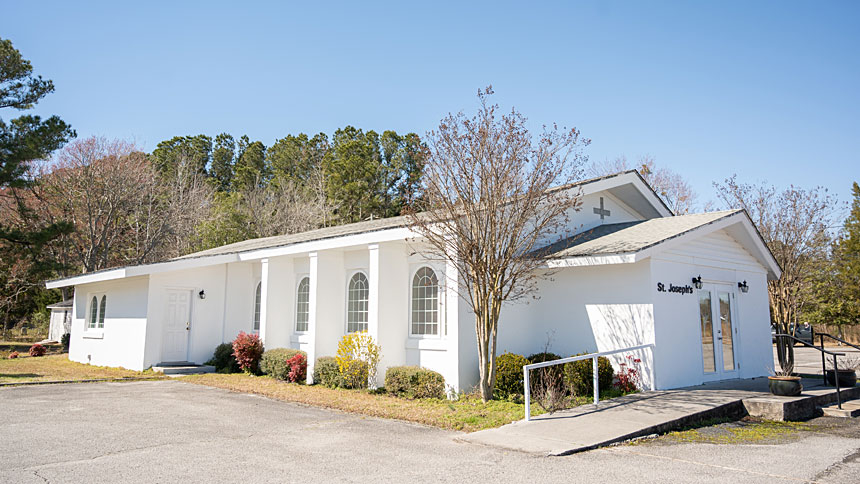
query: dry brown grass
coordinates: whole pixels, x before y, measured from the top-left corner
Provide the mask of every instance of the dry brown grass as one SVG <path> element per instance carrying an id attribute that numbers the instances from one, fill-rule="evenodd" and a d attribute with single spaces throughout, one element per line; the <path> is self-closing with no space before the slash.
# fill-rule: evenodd
<path id="1" fill-rule="evenodd" d="M 69 361 L 67 354 L 62 354 L 39 357 L 30 357 L 23 353 L 19 358 L 9 359 L 4 356 L 0 361 L 0 383 L 21 383 L 41 381 L 64 381 L 71 380 L 75 381 L 92 379 L 137 377 L 146 376 L 154 376 L 153 372 L 140 372 L 117 368 L 93 366 Z"/>
<path id="2" fill-rule="evenodd" d="M 469 432 L 500 426 L 523 418 L 524 405 L 507 401 L 491 401 L 484 404 L 477 395 L 461 396 L 460 400 L 430 399 L 410 400 L 363 390 L 332 389 L 318 385 L 310 386 L 286 383 L 267 377 L 258 377 L 241 374 L 205 374 L 182 377 L 184 381 L 240 392 L 260 395 L 285 401 L 294 402 L 377 417 L 404 420 L 446 429 L 460 430 Z"/>

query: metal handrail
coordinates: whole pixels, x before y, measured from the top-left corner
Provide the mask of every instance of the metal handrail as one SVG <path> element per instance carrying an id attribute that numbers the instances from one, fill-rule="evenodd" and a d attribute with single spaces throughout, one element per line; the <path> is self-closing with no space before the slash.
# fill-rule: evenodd
<path id="1" fill-rule="evenodd" d="M 831 355 L 833 356 L 834 376 L 834 381 L 836 389 L 837 401 L 838 408 L 841 409 L 841 395 L 838 374 L 838 369 L 837 356 L 845 356 L 845 353 L 832 352 L 824 349 L 823 346 L 823 338 L 821 338 L 822 344 L 820 348 L 812 344 L 810 344 L 791 335 L 785 334 L 775 334 L 775 337 L 780 338 L 788 338 L 796 342 L 798 342 L 806 346 L 813 348 L 822 353 L 822 375 L 823 383 L 826 383 L 826 375 L 825 354 Z"/>
<path id="2" fill-rule="evenodd" d="M 850 343 L 838 337 L 836 337 L 828 333 L 815 332 L 812 334 L 819 336 L 822 342 L 822 348 L 823 346 L 823 337 L 825 336 L 840 342 L 841 343 L 854 348 L 860 350 L 860 346 Z"/>
<path id="3" fill-rule="evenodd" d="M 523 366 L 524 378 L 525 408 L 525 420 L 530 422 L 530 387 L 529 370 L 536 369 L 571 362 L 592 359 L 593 381 L 593 396 L 595 405 L 599 402 L 598 373 L 598 357 L 625 352 L 629 352 L 646 349 L 651 349 L 653 359 L 653 351 L 656 346 L 652 343 L 614 350 L 564 358 L 526 365 Z M 653 360 L 650 370 L 650 386 L 652 391 L 656 389 L 655 384 L 655 374 Z"/>

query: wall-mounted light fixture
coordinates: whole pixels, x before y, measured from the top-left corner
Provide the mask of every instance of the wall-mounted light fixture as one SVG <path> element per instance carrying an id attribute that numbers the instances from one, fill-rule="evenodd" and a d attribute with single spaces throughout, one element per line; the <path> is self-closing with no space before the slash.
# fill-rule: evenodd
<path id="1" fill-rule="evenodd" d="M 198 294 L 198 295 L 201 300 L 204 299 L 205 299 L 206 295 L 204 290 L 201 289 Z"/>
<path id="2" fill-rule="evenodd" d="M 739 290 L 743 293 L 747 293 L 749 290 L 749 286 L 748 286 L 746 281 L 744 280 L 743 282 L 739 282 L 738 285 Z"/>
<path id="3" fill-rule="evenodd" d="M 695 288 L 698 289 L 702 289 L 703 285 L 702 278 L 700 274 L 698 277 L 696 277 L 692 278 L 692 282 Z"/>

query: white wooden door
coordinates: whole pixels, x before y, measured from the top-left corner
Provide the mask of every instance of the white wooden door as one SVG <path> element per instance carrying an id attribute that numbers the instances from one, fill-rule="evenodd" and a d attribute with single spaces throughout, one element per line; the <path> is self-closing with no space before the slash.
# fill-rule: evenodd
<path id="1" fill-rule="evenodd" d="M 730 285 L 714 284 L 706 284 L 703 289 L 698 291 L 701 339 L 703 360 L 703 368 L 706 380 L 716 380 L 738 378 L 737 330 L 736 312 L 734 308 L 736 296 Z"/>
<path id="2" fill-rule="evenodd" d="M 190 308 L 191 292 L 187 290 L 167 290 L 167 297 L 166 311 L 164 323 L 164 334 L 162 356 L 162 362 L 178 362 L 187 360 L 188 341 L 190 330 Z"/>

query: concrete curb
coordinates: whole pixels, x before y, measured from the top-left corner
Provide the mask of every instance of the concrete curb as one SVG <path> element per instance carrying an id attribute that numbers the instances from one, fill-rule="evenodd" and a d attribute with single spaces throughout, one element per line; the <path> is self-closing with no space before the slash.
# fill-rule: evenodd
<path id="1" fill-rule="evenodd" d="M 160 376 L 156 377 L 134 377 L 112 378 L 78 380 L 54 380 L 44 381 L 22 382 L 0 383 L 0 387 L 28 386 L 39 385 L 62 384 L 84 383 L 107 382 L 147 381 L 148 380 L 165 380 L 166 378 Z"/>

